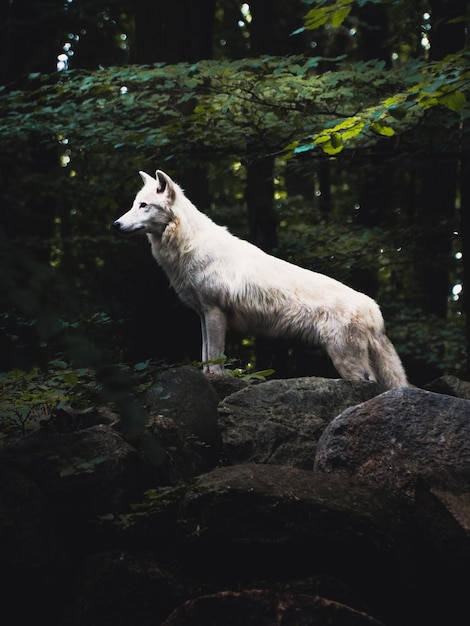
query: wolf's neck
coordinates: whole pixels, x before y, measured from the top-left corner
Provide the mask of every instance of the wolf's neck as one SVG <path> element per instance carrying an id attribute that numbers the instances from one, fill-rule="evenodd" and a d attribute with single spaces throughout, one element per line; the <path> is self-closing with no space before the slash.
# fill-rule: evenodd
<path id="1" fill-rule="evenodd" d="M 148 235 L 154 257 L 167 272 L 171 274 L 171 266 L 176 263 L 180 264 L 183 257 L 191 256 L 201 237 L 209 234 L 211 230 L 220 228 L 208 217 L 202 213 L 186 198 L 178 199 L 173 218 L 161 236 L 152 234 Z"/>

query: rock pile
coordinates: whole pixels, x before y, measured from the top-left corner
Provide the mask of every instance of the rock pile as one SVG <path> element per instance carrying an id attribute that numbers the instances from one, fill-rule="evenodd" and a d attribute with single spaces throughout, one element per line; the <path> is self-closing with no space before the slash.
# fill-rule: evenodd
<path id="1" fill-rule="evenodd" d="M 72 430 L 63 415 L 49 419 L 41 431 L 8 444 L 0 452 L 0 567 L 3 581 L 3 613 L 20 625 L 33 614 L 55 626 L 95 626 L 272 625 L 405 626 L 424 623 L 457 623 L 467 611 L 467 574 L 470 564 L 470 400 L 470 384 L 446 376 L 424 390 L 406 388 L 384 392 L 375 383 L 313 378 L 290 379 L 248 384 L 235 379 L 209 381 L 193 367 L 170 369 L 158 376 L 146 395 L 148 418 L 145 432 L 130 439 L 118 417 L 103 409 L 74 422 L 78 430 Z"/>

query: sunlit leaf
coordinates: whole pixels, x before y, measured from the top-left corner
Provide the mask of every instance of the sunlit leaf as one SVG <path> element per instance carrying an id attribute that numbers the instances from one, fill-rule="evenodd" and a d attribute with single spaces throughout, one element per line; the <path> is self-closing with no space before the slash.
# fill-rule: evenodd
<path id="1" fill-rule="evenodd" d="M 334 26 L 340 26 L 344 21 L 349 14 L 351 10 L 351 6 L 347 7 L 345 7 L 341 8 L 334 12 L 332 16 L 331 17 L 331 25 Z"/>
<path id="2" fill-rule="evenodd" d="M 344 146 L 341 141 L 340 145 L 335 146 L 334 147 L 330 141 L 322 146 L 323 151 L 327 154 L 329 155 L 333 155 L 337 154 L 343 150 Z"/>
<path id="3" fill-rule="evenodd" d="M 360 122 L 356 124 L 348 130 L 344 131 L 341 136 L 342 136 L 343 141 L 346 141 L 360 134 L 364 128 L 365 124 L 362 120 L 361 122 Z"/>
<path id="4" fill-rule="evenodd" d="M 310 10 L 304 17 L 305 27 L 309 30 L 313 30 L 322 26 L 328 21 L 329 13 L 328 7 L 321 7 Z"/>
<path id="5" fill-rule="evenodd" d="M 79 380 L 78 377 L 76 373 L 71 371 L 72 372 L 66 372 L 62 374 L 62 379 L 66 384 L 72 386 L 70 387 L 74 387 L 78 384 Z"/>
<path id="6" fill-rule="evenodd" d="M 371 130 L 378 134 L 382 136 L 389 137 L 393 136 L 395 134 L 395 130 L 391 127 L 384 124 L 380 122 L 375 122 L 370 125 Z"/>
<path id="7" fill-rule="evenodd" d="M 447 93 L 443 95 L 438 98 L 440 104 L 444 105 L 449 109 L 453 111 L 458 112 L 464 107 L 467 101 L 466 97 L 463 93 L 459 92 L 455 92 L 451 93 Z"/>

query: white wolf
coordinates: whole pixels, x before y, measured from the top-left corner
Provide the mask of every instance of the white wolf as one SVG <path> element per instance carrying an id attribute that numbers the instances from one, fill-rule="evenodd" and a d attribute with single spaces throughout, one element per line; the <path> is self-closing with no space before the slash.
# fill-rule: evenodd
<path id="1" fill-rule="evenodd" d="M 223 375 L 223 365 L 217 363 L 224 351 L 226 329 L 230 327 L 239 332 L 301 338 L 308 342 L 323 344 L 340 376 L 348 379 L 377 381 L 386 388 L 408 385 L 402 364 L 392 344 L 385 335 L 383 319 L 379 307 L 374 300 L 327 276 L 304 269 L 270 255 L 248 242 L 235 237 L 198 210 L 185 195 L 182 189 L 164 172 L 157 170 L 155 179 L 144 172 L 139 172 L 145 185 L 137 194 L 131 209 L 114 223 L 114 228 L 123 234 L 147 233 L 153 255 L 165 272 L 181 300 L 199 313 L 202 330 L 202 359 L 205 374 Z"/>

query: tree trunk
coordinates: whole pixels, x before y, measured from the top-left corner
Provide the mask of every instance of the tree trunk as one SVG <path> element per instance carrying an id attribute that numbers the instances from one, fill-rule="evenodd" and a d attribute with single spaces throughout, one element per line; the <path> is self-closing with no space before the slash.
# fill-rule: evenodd
<path id="1" fill-rule="evenodd" d="M 137 64 L 149 64 L 157 62 L 172 64 L 183 62 L 195 62 L 212 57 L 215 10 L 215 0 L 201 0 L 197 2 L 190 0 L 183 0 L 176 2 L 172 0 L 138 0 L 134 3 L 135 31 L 133 56 Z M 182 170 L 174 172 L 179 182 L 183 184 L 193 202 L 203 210 L 209 203 L 209 190 L 207 180 L 200 164 L 189 164 Z"/>
<path id="2" fill-rule="evenodd" d="M 464 278 L 463 301 L 464 310 L 466 318 L 466 353 L 467 357 L 466 366 L 466 378 L 470 378 L 470 158 L 466 157 L 462 158 L 461 177 L 461 207 L 460 211 L 461 219 L 461 231 Z"/>
<path id="3" fill-rule="evenodd" d="M 464 48 L 466 41 L 466 33 L 465 22 L 461 21 L 452 21 L 458 18 L 462 18 L 469 13 L 470 8 L 468 0 L 430 0 L 432 27 L 430 32 L 431 50 L 431 58 L 434 60 L 442 60 L 446 55 L 454 53 Z"/>
<path id="4" fill-rule="evenodd" d="M 361 51 L 361 55 L 364 60 L 368 60 L 377 59 L 385 61 L 386 67 L 389 68 L 392 66 L 389 28 L 388 15 L 386 8 L 381 5 L 367 4 L 356 11 L 360 21 Z"/>
<path id="5" fill-rule="evenodd" d="M 258 160 L 247 168 L 247 178 L 245 195 L 248 211 L 248 215 L 250 234 L 251 240 L 264 250 L 271 251 L 277 246 L 277 221 L 275 216 L 273 207 L 274 187 L 273 177 L 274 173 L 274 159 L 269 156 Z"/>
<path id="6" fill-rule="evenodd" d="M 273 206 L 274 194 L 274 157 L 266 155 L 247 165 L 247 184 L 245 196 L 247 204 L 251 240 L 265 250 L 270 251 L 277 245 L 277 222 Z M 282 29 L 280 5 L 279 0 L 254 0 L 250 5 L 252 20 L 250 26 L 250 54 L 255 57 L 265 54 L 283 54 L 285 50 L 284 39 L 287 39 L 287 33 L 279 34 Z"/>
<path id="7" fill-rule="evenodd" d="M 269 253 L 277 244 L 277 221 L 274 209 L 274 157 L 266 155 L 251 163 L 247 167 L 247 180 L 245 194 L 250 232 L 250 239 L 257 245 Z M 250 26 L 250 55 L 256 57 L 265 54 L 278 54 L 283 52 L 279 47 L 280 38 L 276 36 L 279 29 L 279 0 L 254 0 L 250 5 L 252 20 Z M 284 368 L 287 362 L 287 347 L 265 337 L 258 337 L 256 343 L 256 361 L 258 368 L 274 367 L 278 376 L 285 375 Z"/>
<path id="8" fill-rule="evenodd" d="M 0 72 L 2 84 L 15 83 L 15 88 L 29 90 L 36 88 L 35 81 L 29 79 L 28 75 L 35 73 L 47 74 L 56 70 L 57 56 L 60 51 L 59 26 L 64 4 L 61 0 L 50 0 L 39 3 L 35 0 L 16 0 L 10 3 L 4 2 L 0 8 L 1 58 Z M 3 161 L 1 174 L 0 201 L 1 228 L 5 229 L 10 243 L 20 232 L 24 243 L 35 241 L 35 258 L 48 263 L 50 253 L 49 242 L 54 230 L 54 219 L 56 215 L 57 196 L 39 183 L 26 206 L 21 206 L 21 199 L 11 187 L 17 177 L 19 162 L 8 163 Z M 40 183 L 48 177 L 57 177 L 53 172 L 59 173 L 57 146 L 52 138 L 48 146 L 41 144 L 33 145 L 31 151 L 20 159 L 23 163 L 22 167 L 27 170 L 27 178 L 32 171 L 39 179 Z M 26 178 L 21 184 L 33 184 L 31 179 Z M 24 161 L 29 158 L 31 162 L 30 168 Z M 31 214 L 35 215 L 35 219 L 30 219 Z"/>
<path id="9" fill-rule="evenodd" d="M 139 64 L 162 62 L 173 64 L 181 62 L 195 62 L 212 57 L 215 0 L 200 0 L 196 3 L 192 0 L 161 0 L 150 2 L 146 0 L 138 0 L 134 3 L 135 27 L 135 49 L 134 54 L 135 62 Z"/>
<path id="10" fill-rule="evenodd" d="M 430 157 L 423 162 L 422 187 L 419 202 L 416 227 L 421 231 L 416 252 L 416 261 L 413 270 L 415 281 L 413 291 L 410 295 L 410 300 L 418 307 L 443 319 L 447 316 L 449 289 L 449 266 L 451 251 L 451 233 L 456 201 L 458 160 L 454 159 L 445 160 L 441 157 Z M 452 2 L 442 2 L 442 0 L 432 0 L 430 4 L 432 20 L 430 58 L 436 61 L 441 59 L 445 56 L 463 48 L 465 43 L 465 24 L 461 22 L 451 23 L 451 19 L 465 15 L 467 0 L 459 0 Z"/>
<path id="11" fill-rule="evenodd" d="M 415 226 L 417 237 L 414 266 L 412 270 L 413 280 L 409 287 L 408 301 L 425 312 L 443 319 L 447 316 L 449 289 L 449 268 L 451 249 L 452 220 L 455 212 L 456 188 L 457 181 L 455 160 L 447 161 L 436 158 L 430 158 L 424 161 L 421 177 L 421 191 L 419 195 Z"/>
<path id="12" fill-rule="evenodd" d="M 12 2 L 4 1 L 0 7 L 0 30 L 1 38 L 0 83 L 5 84 L 19 80 L 22 75 L 36 72 L 43 73 L 50 73 L 56 70 L 57 59 L 60 49 L 59 28 L 61 14 L 63 14 L 63 0 L 44 0 L 40 3 L 36 0 L 16 0 Z"/>

